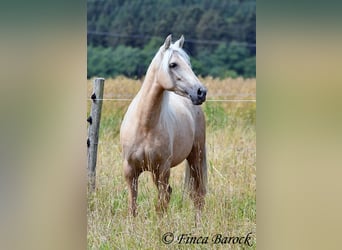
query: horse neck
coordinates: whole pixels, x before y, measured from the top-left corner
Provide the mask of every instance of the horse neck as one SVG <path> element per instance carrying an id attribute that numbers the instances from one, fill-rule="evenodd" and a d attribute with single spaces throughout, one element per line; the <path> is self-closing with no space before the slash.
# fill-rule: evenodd
<path id="1" fill-rule="evenodd" d="M 158 124 L 161 113 L 163 98 L 164 89 L 157 83 L 156 74 L 157 70 L 152 67 L 149 67 L 144 81 L 141 88 L 140 102 L 138 106 L 139 107 L 138 114 L 141 125 L 141 127 L 145 132 L 150 130 Z"/>

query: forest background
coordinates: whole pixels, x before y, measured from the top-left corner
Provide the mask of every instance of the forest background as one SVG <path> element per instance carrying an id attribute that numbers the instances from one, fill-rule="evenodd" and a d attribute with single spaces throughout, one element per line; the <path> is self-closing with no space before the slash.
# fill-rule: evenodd
<path id="1" fill-rule="evenodd" d="M 158 48 L 162 45 L 165 38 L 168 34 L 172 33 L 174 40 L 179 38 L 182 33 L 185 37 L 184 48 L 190 57 L 193 69 L 195 73 L 204 77 L 209 76 L 223 78 L 231 77 L 256 78 L 256 4 L 254 0 L 171 0 L 135 1 L 113 0 L 87 0 L 87 45 L 88 65 L 87 75 L 88 79 L 97 76 L 112 78 L 121 75 L 132 78 L 142 78 L 146 70 Z"/>

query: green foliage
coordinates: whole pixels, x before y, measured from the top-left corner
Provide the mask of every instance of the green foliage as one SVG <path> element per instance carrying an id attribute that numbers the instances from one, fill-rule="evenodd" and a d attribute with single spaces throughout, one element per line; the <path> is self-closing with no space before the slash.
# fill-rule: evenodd
<path id="1" fill-rule="evenodd" d="M 251 103 L 234 109 L 233 113 L 228 109 L 224 107 L 223 103 L 215 102 L 207 102 L 203 105 L 204 113 L 205 111 L 206 122 L 208 130 L 213 131 L 224 128 L 228 123 L 231 129 L 235 129 L 236 127 L 243 128 L 250 128 L 255 129 L 256 123 L 256 108 L 255 103 Z"/>
<path id="2" fill-rule="evenodd" d="M 213 130 L 216 130 L 224 127 L 225 126 L 226 126 L 228 118 L 228 115 L 224 109 L 220 104 L 212 102 L 209 102 L 204 105 L 204 109 L 206 120 L 207 127 L 209 127 Z"/>
<path id="3" fill-rule="evenodd" d="M 255 55 L 254 57 L 250 57 L 245 59 L 242 61 L 241 62 L 241 67 L 243 67 L 244 75 L 244 76 L 249 77 L 251 78 L 256 76 L 256 60 Z"/>
<path id="4" fill-rule="evenodd" d="M 230 77 L 255 77 L 255 45 L 256 41 L 255 36 L 255 10 L 255 0 L 240 1 L 236 0 L 223 1 L 213 0 L 191 0 L 187 1 L 155 0 L 147 3 L 143 1 L 101 0 L 92 0 L 87 3 L 88 47 L 88 79 L 94 76 L 113 77 L 119 75 L 124 75 L 130 77 L 142 77 L 145 73 L 150 62 L 167 35 L 172 33 L 175 39 L 184 33 L 186 41 L 185 49 L 190 55 L 195 73 L 204 76 L 210 75 L 221 78 Z"/>
<path id="5" fill-rule="evenodd" d="M 100 136 L 105 136 L 103 135 L 111 136 L 112 138 L 119 135 L 120 123 L 121 125 L 122 120 L 121 120 L 124 114 L 124 112 L 123 108 L 117 108 L 112 114 L 111 116 L 103 116 L 101 119 L 101 123 Z"/>
<path id="6" fill-rule="evenodd" d="M 145 71 L 148 64 L 146 64 L 145 55 L 140 49 L 128 46 L 120 45 L 114 49 L 110 47 L 98 47 L 88 46 L 88 78 L 95 76 L 110 77 L 114 77 L 120 75 L 124 75 L 130 77 L 134 77 L 141 76 Z"/>

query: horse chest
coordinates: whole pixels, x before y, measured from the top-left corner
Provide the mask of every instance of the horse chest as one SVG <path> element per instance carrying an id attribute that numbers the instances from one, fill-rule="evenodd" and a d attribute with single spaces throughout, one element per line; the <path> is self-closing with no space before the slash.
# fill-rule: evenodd
<path id="1" fill-rule="evenodd" d="M 152 126 L 147 126 L 141 123 L 141 121 L 135 118 L 140 116 L 138 112 L 129 112 L 129 114 L 124 120 L 124 125 L 121 132 L 123 136 L 124 154 L 127 160 L 136 166 L 139 166 L 145 169 L 148 168 L 148 163 L 161 164 L 168 163 L 172 166 L 175 166 L 185 159 L 189 154 L 193 146 L 195 134 L 195 126 L 193 114 L 178 96 L 171 95 L 170 105 L 163 106 L 160 116 L 156 124 Z M 131 106 L 134 107 L 135 103 Z"/>
<path id="2" fill-rule="evenodd" d="M 145 170 L 150 170 L 154 168 L 158 165 L 160 165 L 164 164 L 169 157 L 171 153 L 165 145 L 162 145 L 158 143 L 153 143 L 146 141 L 141 141 L 140 143 L 134 146 L 132 151 L 129 153 L 128 160 L 130 163 L 138 168 Z"/>

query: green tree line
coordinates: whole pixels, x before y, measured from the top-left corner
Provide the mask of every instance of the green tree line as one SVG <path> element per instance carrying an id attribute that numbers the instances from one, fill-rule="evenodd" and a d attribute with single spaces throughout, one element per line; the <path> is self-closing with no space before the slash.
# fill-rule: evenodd
<path id="1" fill-rule="evenodd" d="M 174 39 L 178 39 L 182 33 L 185 37 L 184 49 L 190 55 L 192 66 L 196 74 L 204 76 L 210 75 L 216 77 L 255 77 L 256 73 L 255 65 L 256 45 L 255 28 L 256 30 L 255 0 L 227 0 L 223 1 L 213 0 L 152 0 L 148 1 L 136 0 L 129 1 L 119 0 L 88 0 L 87 7 L 87 21 L 88 69 L 87 74 L 88 78 L 95 76 L 112 77 L 123 75 L 130 77 L 139 77 L 143 76 L 154 55 L 168 34 L 172 34 Z"/>

